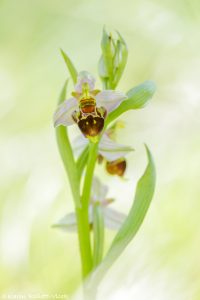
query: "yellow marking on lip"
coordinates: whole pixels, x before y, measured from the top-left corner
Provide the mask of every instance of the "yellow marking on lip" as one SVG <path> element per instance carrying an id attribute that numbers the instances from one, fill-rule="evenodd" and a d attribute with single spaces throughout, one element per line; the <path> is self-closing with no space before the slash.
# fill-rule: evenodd
<path id="1" fill-rule="evenodd" d="M 96 120 L 93 120 L 93 123 L 96 124 L 97 123 Z"/>

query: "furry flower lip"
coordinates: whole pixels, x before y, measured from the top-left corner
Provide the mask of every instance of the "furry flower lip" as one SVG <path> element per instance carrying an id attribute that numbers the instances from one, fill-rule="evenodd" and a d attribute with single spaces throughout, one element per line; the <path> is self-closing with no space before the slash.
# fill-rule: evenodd
<path id="1" fill-rule="evenodd" d="M 124 175 L 126 168 L 127 163 L 126 162 L 125 158 L 120 158 L 120 159 L 113 161 L 107 161 L 106 164 L 106 169 L 109 174 L 113 175 L 117 175 L 121 177 Z"/>
<path id="2" fill-rule="evenodd" d="M 123 93 L 118 91 L 112 90 L 101 90 L 94 89 L 95 85 L 95 78 L 91 74 L 86 71 L 83 71 L 78 74 L 77 82 L 72 93 L 72 97 L 64 101 L 57 109 L 54 114 L 54 126 L 56 127 L 61 125 L 68 126 L 73 125 L 75 122 L 84 136 L 88 138 L 94 138 L 98 136 L 102 131 L 104 127 L 104 121 L 108 113 L 116 109 L 123 100 L 127 99 L 127 96 Z"/>

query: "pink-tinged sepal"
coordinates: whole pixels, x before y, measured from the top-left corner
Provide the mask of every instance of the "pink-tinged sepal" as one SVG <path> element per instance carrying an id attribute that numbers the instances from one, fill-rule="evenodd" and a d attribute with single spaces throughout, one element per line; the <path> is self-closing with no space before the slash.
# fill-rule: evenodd
<path id="1" fill-rule="evenodd" d="M 87 83 L 90 91 L 94 90 L 95 84 L 96 79 L 95 81 L 95 79 L 89 72 L 85 71 L 81 71 L 78 75 L 77 82 L 75 86 L 75 91 L 79 93 L 82 93 L 82 90 L 83 84 Z"/>
<path id="2" fill-rule="evenodd" d="M 123 92 L 112 90 L 104 90 L 100 92 L 96 95 L 96 101 L 98 106 L 102 106 L 105 107 L 108 113 L 112 111 L 118 107 L 122 101 L 126 100 L 127 98 L 127 97 Z"/>
<path id="3" fill-rule="evenodd" d="M 61 104 L 58 107 L 54 114 L 53 121 L 54 119 L 54 126 L 56 127 L 61 125 L 68 126 L 73 125 L 74 123 L 74 121 L 72 117 L 73 112 L 78 108 L 78 104 L 76 99 L 72 97 L 66 100 Z"/>

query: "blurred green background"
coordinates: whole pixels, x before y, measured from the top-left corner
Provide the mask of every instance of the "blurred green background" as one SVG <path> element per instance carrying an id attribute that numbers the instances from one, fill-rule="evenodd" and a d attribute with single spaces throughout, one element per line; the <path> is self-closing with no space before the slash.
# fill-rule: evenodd
<path id="1" fill-rule="evenodd" d="M 155 158 L 158 176 L 156 193 L 151 208 L 139 234 L 119 260 L 115 267 L 119 272 L 111 272 L 108 276 L 106 289 L 114 289 L 120 295 L 116 287 L 131 291 L 132 296 L 126 299 L 179 299 L 196 300 L 200 299 L 200 183 L 200 61 L 199 50 L 200 2 L 196 0 L 190 1 L 169 1 L 93 0 L 24 1 L 0 0 L 0 112 L 1 124 L 0 169 L 0 294 L 28 293 L 65 294 L 71 295 L 80 281 L 80 265 L 77 240 L 75 235 L 63 233 L 51 228 L 51 224 L 73 208 L 68 182 L 57 150 L 52 121 L 52 116 L 61 87 L 68 76 L 67 70 L 59 52 L 60 46 L 68 53 L 79 71 L 85 69 L 97 76 L 97 64 L 100 54 L 100 42 L 103 24 L 110 30 L 119 30 L 128 44 L 129 52 L 128 64 L 118 89 L 125 91 L 149 78 L 157 83 L 157 91 L 151 103 L 144 109 L 126 113 L 122 118 L 126 124 L 126 128 L 118 133 L 118 141 L 130 145 L 137 150 L 128 157 L 127 180 L 110 177 L 101 169 L 96 169 L 110 185 L 110 196 L 117 198 L 114 206 L 123 212 L 127 212 L 131 204 L 136 181 L 143 171 L 146 160 L 143 143 L 148 144 Z M 107 245 L 114 234 L 108 231 Z M 74 126 L 71 131 L 72 136 L 79 132 Z"/>

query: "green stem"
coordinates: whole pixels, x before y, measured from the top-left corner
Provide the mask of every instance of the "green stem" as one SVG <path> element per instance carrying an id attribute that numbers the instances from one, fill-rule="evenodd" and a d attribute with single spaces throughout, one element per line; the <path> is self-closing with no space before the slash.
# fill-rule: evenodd
<path id="1" fill-rule="evenodd" d="M 93 221 L 94 239 L 94 268 L 96 268 L 101 262 L 103 257 L 104 243 L 104 220 L 102 208 L 99 203 L 94 203 L 93 212 Z"/>
<path id="2" fill-rule="evenodd" d="M 91 243 L 90 242 L 90 230 L 89 217 L 88 210 L 82 208 L 82 209 L 77 208 L 76 211 L 77 222 L 78 228 L 79 243 L 80 251 L 82 266 L 82 275 L 85 279 L 90 272 L 92 268 L 93 263 L 92 262 Z"/>
<path id="3" fill-rule="evenodd" d="M 93 267 L 92 254 L 90 236 L 90 228 L 89 211 L 89 207 L 92 183 L 94 171 L 96 161 L 98 144 L 90 143 L 89 148 L 89 153 L 85 176 L 83 186 L 83 190 L 81 199 L 82 207 L 81 209 L 76 209 L 77 216 L 79 237 L 80 243 L 80 247 L 82 260 L 83 270 L 83 278 L 87 277 L 92 270 Z"/>
<path id="4" fill-rule="evenodd" d="M 86 164 L 88 157 L 89 148 L 87 145 L 81 154 L 80 154 L 79 158 L 78 158 L 76 163 L 78 172 L 79 179 L 81 179 L 82 174 L 86 165 Z"/>
<path id="5" fill-rule="evenodd" d="M 82 202 L 83 208 L 88 209 L 90 200 L 91 190 L 92 183 L 94 171 L 97 155 L 98 143 L 90 143 L 89 146 L 89 154 L 84 181 L 82 196 Z"/>

